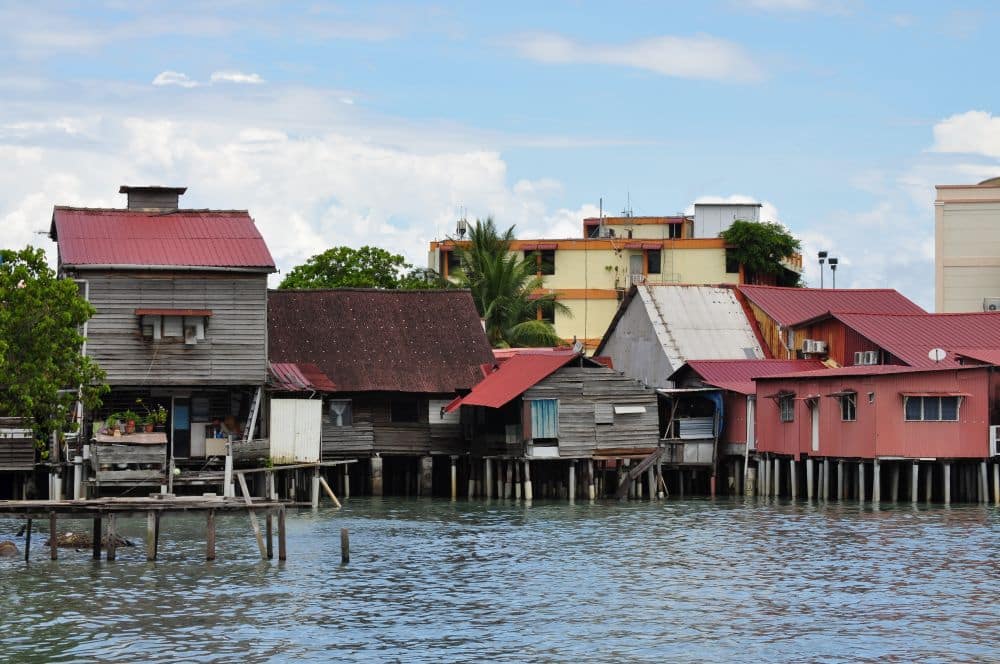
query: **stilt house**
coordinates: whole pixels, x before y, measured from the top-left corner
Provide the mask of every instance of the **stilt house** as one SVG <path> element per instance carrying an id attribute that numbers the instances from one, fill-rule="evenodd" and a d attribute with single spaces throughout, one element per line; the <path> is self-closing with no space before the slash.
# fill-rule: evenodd
<path id="1" fill-rule="evenodd" d="M 470 293 L 465 290 L 419 290 L 336 289 L 332 290 L 271 290 L 268 295 L 269 345 L 272 367 L 292 364 L 308 368 L 333 386 L 322 389 L 322 459 L 361 458 L 362 463 L 352 464 L 348 481 L 354 492 L 418 494 L 431 495 L 435 475 L 442 487 L 454 457 L 465 456 L 468 450 L 461 433 L 458 414 L 442 412 L 457 392 L 468 391 L 483 377 L 482 366 L 492 364 L 492 353 Z"/>

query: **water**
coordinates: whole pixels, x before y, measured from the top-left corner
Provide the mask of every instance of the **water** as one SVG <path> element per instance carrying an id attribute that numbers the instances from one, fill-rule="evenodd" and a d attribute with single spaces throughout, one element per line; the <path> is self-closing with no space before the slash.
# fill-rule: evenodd
<path id="1" fill-rule="evenodd" d="M 535 661 L 684 661 L 899 660 L 1000 660 L 1000 510 L 977 506 L 880 509 L 838 505 L 688 501 L 648 504 L 537 502 L 529 508 L 511 503 L 352 498 L 343 511 L 291 512 L 288 524 L 289 561 L 261 563 L 246 516 L 219 518 L 218 561 L 205 564 L 201 518 L 164 518 L 159 562 L 144 562 L 145 519 L 123 521 L 123 531 L 141 546 L 119 550 L 117 562 L 93 563 L 88 552 L 60 551 L 60 561 L 50 562 L 37 534 L 30 568 L 18 560 L 0 559 L 0 661 L 307 661 L 356 660 L 436 662 L 462 660 Z M 351 529 L 351 564 L 340 565 L 339 528 Z M 11 536 L 20 522 L 0 519 L 0 539 Z"/>

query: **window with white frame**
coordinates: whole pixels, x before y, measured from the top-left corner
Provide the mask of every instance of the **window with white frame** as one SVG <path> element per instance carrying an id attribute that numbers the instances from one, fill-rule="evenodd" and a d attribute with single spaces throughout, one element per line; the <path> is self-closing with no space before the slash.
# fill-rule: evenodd
<path id="1" fill-rule="evenodd" d="M 353 419 L 352 404 L 351 400 L 330 400 L 328 403 L 328 410 L 330 422 L 334 427 L 348 427 L 353 425 Z"/>
<path id="2" fill-rule="evenodd" d="M 961 397 L 957 396 L 904 396 L 904 420 L 909 421 L 958 421 Z"/>
<path id="3" fill-rule="evenodd" d="M 135 312 L 138 317 L 142 336 L 157 342 L 168 340 L 182 341 L 187 345 L 194 345 L 207 339 L 206 332 L 211 311 L 202 310 L 143 309 L 139 309 Z"/>
<path id="4" fill-rule="evenodd" d="M 780 418 L 782 422 L 794 422 L 794 395 L 790 394 L 780 395 L 778 399 L 778 403 L 780 414 Z"/>

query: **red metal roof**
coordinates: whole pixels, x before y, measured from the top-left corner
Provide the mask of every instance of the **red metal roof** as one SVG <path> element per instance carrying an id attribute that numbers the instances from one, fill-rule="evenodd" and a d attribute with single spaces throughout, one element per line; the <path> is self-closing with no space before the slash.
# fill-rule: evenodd
<path id="1" fill-rule="evenodd" d="M 52 236 L 58 243 L 60 263 L 64 266 L 164 266 L 254 269 L 273 273 L 275 264 L 266 244 L 247 211 L 180 210 L 170 212 L 154 212 L 118 209 L 75 208 L 56 206 L 53 211 Z"/>
<path id="2" fill-rule="evenodd" d="M 955 354 L 961 357 L 991 365 L 1000 366 L 1000 348 L 965 348 Z"/>
<path id="3" fill-rule="evenodd" d="M 962 354 L 967 349 L 1000 348 L 1000 312 L 900 315 L 882 315 L 835 312 L 832 316 L 893 355 L 908 365 L 918 367 L 959 366 L 956 354 Z M 942 348 L 949 352 L 942 362 L 935 362 L 928 357 L 928 352 L 935 348 Z"/>
<path id="4" fill-rule="evenodd" d="M 819 370 L 826 367 L 818 360 L 749 359 L 742 360 L 691 360 L 684 365 L 699 375 L 705 383 L 723 389 L 749 395 L 755 393 L 755 378 L 767 376 Z M 683 367 L 677 371 L 683 371 Z"/>
<path id="5" fill-rule="evenodd" d="M 479 406 L 500 408 L 580 355 L 571 350 L 542 353 L 525 353 L 515 354 L 503 362 L 480 382 L 464 397 L 449 404 L 446 408 L 446 412 L 450 412 L 462 405 Z"/>
<path id="6" fill-rule="evenodd" d="M 953 364 L 947 365 L 943 362 L 938 365 L 915 367 L 899 365 L 865 365 L 830 368 L 820 370 L 789 373 L 764 376 L 759 376 L 759 380 L 798 378 L 816 378 L 846 376 L 868 376 L 931 372 L 936 371 L 953 371 L 957 369 L 980 369 L 984 367 L 975 365 L 957 366 Z"/>
<path id="7" fill-rule="evenodd" d="M 741 285 L 737 288 L 745 297 L 781 325 L 792 325 L 831 312 L 846 312 L 900 314 L 925 314 L 925 310 L 894 289 L 823 289 Z"/>
<path id="8" fill-rule="evenodd" d="M 269 363 L 268 383 L 271 388 L 277 391 L 302 392 L 336 392 L 336 387 L 330 379 L 316 365 L 308 363 Z"/>

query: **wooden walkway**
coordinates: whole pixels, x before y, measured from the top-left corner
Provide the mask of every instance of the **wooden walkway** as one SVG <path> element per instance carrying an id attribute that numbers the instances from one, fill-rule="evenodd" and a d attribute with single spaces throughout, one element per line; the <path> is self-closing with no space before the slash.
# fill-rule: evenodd
<path id="1" fill-rule="evenodd" d="M 286 560 L 285 503 L 276 500 L 250 499 L 244 485 L 244 498 L 230 498 L 207 496 L 184 497 L 167 495 L 156 495 L 146 498 L 135 497 L 53 501 L 0 501 L 0 514 L 27 520 L 24 560 L 29 561 L 33 520 L 49 520 L 50 558 L 55 561 L 58 556 L 57 537 L 59 520 L 92 519 L 92 547 L 94 560 L 100 560 L 103 540 L 107 560 L 115 560 L 117 544 L 117 519 L 146 515 L 147 521 L 146 551 L 148 560 L 156 561 L 161 517 L 170 514 L 199 513 L 206 518 L 206 560 L 214 560 L 216 556 L 215 545 L 216 536 L 215 519 L 217 513 L 246 513 L 251 523 L 262 559 L 273 559 L 273 519 L 277 518 L 278 560 Z M 262 534 L 257 514 L 265 515 L 266 529 Z"/>

